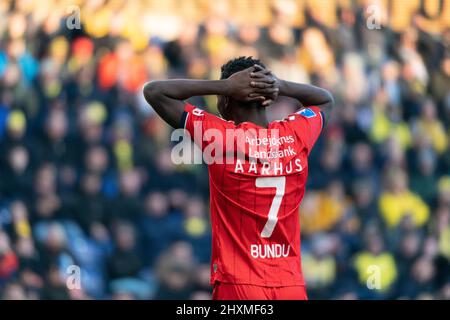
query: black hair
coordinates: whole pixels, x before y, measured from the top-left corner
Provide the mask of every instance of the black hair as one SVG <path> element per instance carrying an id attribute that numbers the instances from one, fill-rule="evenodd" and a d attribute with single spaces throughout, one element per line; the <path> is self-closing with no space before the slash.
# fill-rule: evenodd
<path id="1" fill-rule="evenodd" d="M 257 64 L 265 68 L 265 65 L 258 59 L 254 59 L 253 57 L 249 56 L 250 57 L 240 56 L 242 57 L 235 58 L 229 61 L 221 67 L 221 79 L 226 79 L 228 78 L 235 73 L 243 70 L 253 66 L 253 65 Z"/>

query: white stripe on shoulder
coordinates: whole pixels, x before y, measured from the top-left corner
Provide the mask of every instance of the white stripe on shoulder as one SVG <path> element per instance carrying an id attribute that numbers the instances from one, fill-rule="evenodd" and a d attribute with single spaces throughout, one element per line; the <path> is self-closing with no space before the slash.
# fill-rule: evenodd
<path id="1" fill-rule="evenodd" d="M 184 124 L 184 129 L 186 129 L 187 121 L 189 116 L 189 112 L 186 112 L 186 116 Z"/>

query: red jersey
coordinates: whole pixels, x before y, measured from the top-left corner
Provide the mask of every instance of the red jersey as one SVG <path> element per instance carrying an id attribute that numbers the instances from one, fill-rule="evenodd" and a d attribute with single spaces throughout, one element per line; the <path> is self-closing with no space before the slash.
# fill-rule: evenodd
<path id="1" fill-rule="evenodd" d="M 275 287 L 305 285 L 301 269 L 299 207 L 304 194 L 308 171 L 308 156 L 322 130 L 324 118 L 319 108 L 314 106 L 302 109 L 280 121 L 271 122 L 267 129 L 246 121 L 238 125 L 231 121 L 227 121 L 188 104 L 187 103 L 183 119 L 185 128 L 197 145 L 201 147 L 209 172 L 212 240 L 211 284 L 217 282 Z"/>

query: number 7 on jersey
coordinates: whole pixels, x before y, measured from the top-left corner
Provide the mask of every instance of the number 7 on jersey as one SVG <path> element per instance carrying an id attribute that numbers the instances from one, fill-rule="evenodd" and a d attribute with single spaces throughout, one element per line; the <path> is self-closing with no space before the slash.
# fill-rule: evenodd
<path id="1" fill-rule="evenodd" d="M 256 178 L 255 183 L 256 187 L 261 188 L 276 188 L 276 192 L 271 204 L 269 211 L 268 219 L 261 233 L 261 238 L 269 238 L 272 234 L 278 220 L 278 215 L 281 204 L 285 191 L 285 183 L 286 179 L 284 175 L 279 177 L 262 177 Z"/>

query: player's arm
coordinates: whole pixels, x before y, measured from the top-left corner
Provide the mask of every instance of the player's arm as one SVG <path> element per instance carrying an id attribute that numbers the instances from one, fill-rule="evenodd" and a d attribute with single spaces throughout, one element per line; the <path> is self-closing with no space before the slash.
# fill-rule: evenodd
<path id="1" fill-rule="evenodd" d="M 194 96 L 209 95 L 220 95 L 229 96 L 240 101 L 263 101 L 268 104 L 271 101 L 269 97 L 275 92 L 279 90 L 275 85 L 275 80 L 270 76 L 258 70 L 254 67 L 252 67 L 236 73 L 227 79 L 221 80 L 191 80 L 185 79 L 154 81 L 145 84 L 143 91 L 144 96 L 146 100 L 162 118 L 165 121 L 174 128 L 179 128 L 185 105 L 184 100 Z M 264 88 L 253 87 L 249 84 L 255 80 L 251 78 L 252 72 L 258 75 L 257 83 L 265 83 Z"/>
<path id="2" fill-rule="evenodd" d="M 292 82 L 284 80 L 280 80 L 279 89 L 279 95 L 291 97 L 297 99 L 302 105 L 307 106 L 318 106 L 325 115 L 325 122 L 327 122 L 330 116 L 331 111 L 334 105 L 334 101 L 332 96 L 330 92 L 322 88 L 311 85 L 299 83 Z"/>
<path id="3" fill-rule="evenodd" d="M 254 66 L 260 71 L 251 75 L 256 81 L 261 73 L 270 74 L 274 78 L 279 89 L 278 95 L 290 97 L 296 99 L 304 106 L 318 106 L 325 115 L 325 121 L 327 122 L 334 104 L 334 99 L 330 92 L 322 88 L 311 85 L 299 83 L 278 79 L 268 70 L 261 70 L 259 66 Z M 265 83 L 256 83 L 256 82 L 251 85 L 262 89 L 266 86 Z"/>

